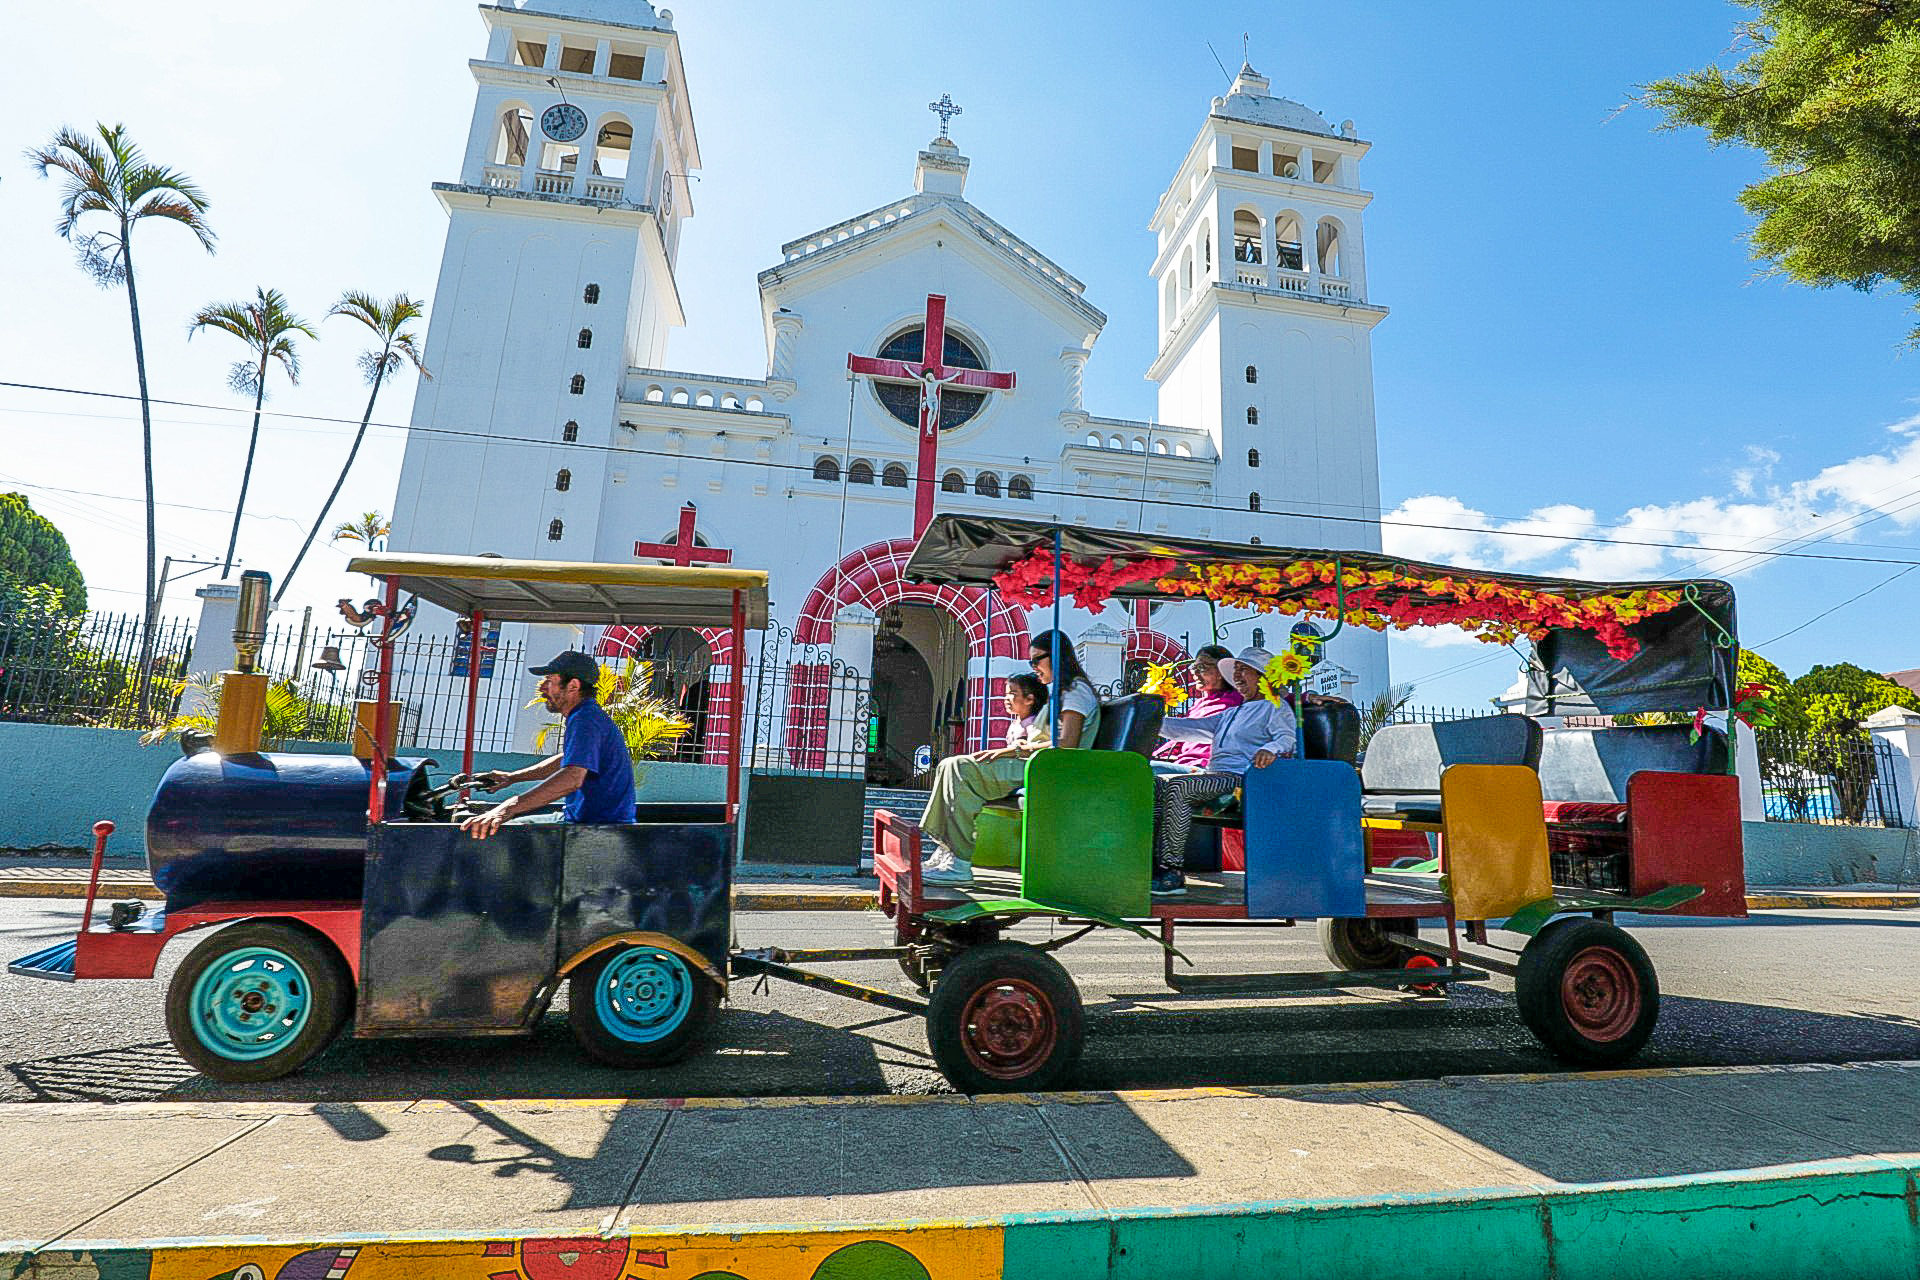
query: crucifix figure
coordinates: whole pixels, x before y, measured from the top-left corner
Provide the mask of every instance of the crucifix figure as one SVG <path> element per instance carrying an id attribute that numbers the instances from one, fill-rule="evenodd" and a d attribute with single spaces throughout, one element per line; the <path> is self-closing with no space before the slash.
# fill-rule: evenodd
<path id="1" fill-rule="evenodd" d="M 921 387 L 918 423 L 918 450 L 914 522 L 914 538 L 923 534 L 933 515 L 942 388 L 950 386 L 981 390 L 1014 388 L 1015 374 L 952 367 L 945 364 L 946 298 L 942 295 L 928 295 L 921 358 L 918 362 L 884 359 L 849 354 L 847 367 L 853 373 L 896 382 L 916 383 Z"/>
<path id="2" fill-rule="evenodd" d="M 671 561 L 675 566 L 688 567 L 697 564 L 725 564 L 731 562 L 731 551 L 697 546 L 695 539 L 696 508 L 691 502 L 680 509 L 677 531 L 672 542 L 660 543 L 635 541 L 633 554 L 635 558 L 657 558 Z"/>

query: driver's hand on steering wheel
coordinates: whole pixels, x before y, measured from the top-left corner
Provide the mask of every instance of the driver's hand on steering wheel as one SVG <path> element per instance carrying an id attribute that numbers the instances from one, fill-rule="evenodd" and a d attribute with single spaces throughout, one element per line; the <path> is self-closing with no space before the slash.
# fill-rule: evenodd
<path id="1" fill-rule="evenodd" d="M 512 801 L 508 801 L 494 807 L 481 814 L 467 819 L 461 823 L 462 829 L 472 838 L 478 840 L 488 838 L 497 833 L 500 828 L 512 815 Z"/>
<path id="2" fill-rule="evenodd" d="M 485 771 L 471 776 L 473 784 L 488 792 L 496 791 L 502 787 L 508 785 L 510 780 L 507 771 L 495 769 Z"/>

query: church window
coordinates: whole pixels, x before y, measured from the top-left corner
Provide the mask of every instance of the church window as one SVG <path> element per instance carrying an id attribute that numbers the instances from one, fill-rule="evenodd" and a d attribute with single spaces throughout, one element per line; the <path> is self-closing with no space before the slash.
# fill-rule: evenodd
<path id="1" fill-rule="evenodd" d="M 872 485 L 875 481 L 875 474 L 871 463 L 864 460 L 856 460 L 849 468 L 847 477 L 849 484 Z"/>
<path id="2" fill-rule="evenodd" d="M 1028 477 L 1021 475 L 1015 475 L 1009 481 L 1007 487 L 1007 495 L 1010 499 L 1029 501 L 1033 500 L 1033 489 L 1032 482 Z"/>
<path id="3" fill-rule="evenodd" d="M 1193 457 L 1191 446 L 1184 442 L 1182 442 L 1176 445 L 1175 452 L 1178 457 L 1189 458 Z"/>
<path id="4" fill-rule="evenodd" d="M 1156 440 L 1153 444 L 1152 452 L 1157 455 L 1165 455 L 1169 452 L 1165 440 Z"/>
<path id="5" fill-rule="evenodd" d="M 1264 629 L 1256 627 L 1252 629 L 1251 638 L 1252 646 L 1256 648 L 1264 648 Z M 1254 541 L 1259 541 L 1256 537 Z"/>
<path id="6" fill-rule="evenodd" d="M 1115 433 L 1109 438 L 1108 447 L 1112 449 L 1119 450 L 1125 448 L 1123 437 Z"/>
<path id="7" fill-rule="evenodd" d="M 519 167 L 525 165 L 533 120 L 531 112 L 523 108 L 503 111 L 499 124 L 499 131 L 492 157 L 492 164 Z"/>
<path id="8" fill-rule="evenodd" d="M 902 424 L 918 427 L 922 390 L 917 383 L 898 383 L 874 380 L 871 384 L 874 393 L 889 413 Z M 984 409 L 988 398 L 988 392 L 948 387 L 941 392 L 940 430 L 949 430 L 971 421 Z M 890 338 L 877 353 L 880 359 L 917 363 L 923 358 L 924 327 L 916 325 Z M 942 360 L 949 369 L 985 370 L 987 366 L 976 347 L 949 328 L 945 336 Z"/>
<path id="9" fill-rule="evenodd" d="M 666 399 L 665 389 L 658 385 L 651 385 L 645 390 L 644 399 L 649 402 L 656 403 L 663 403 Z"/>
<path id="10" fill-rule="evenodd" d="M 1249 448 L 1247 455 L 1247 464 L 1249 468 L 1258 468 L 1260 465 L 1260 455 L 1257 448 Z"/>
<path id="11" fill-rule="evenodd" d="M 550 521 L 547 532 L 548 540 L 556 542 L 562 540 L 564 531 L 563 521 L 557 518 Z"/>
<path id="12" fill-rule="evenodd" d="M 590 283 L 585 288 L 583 297 L 586 305 L 594 305 L 599 302 L 601 290 L 597 283 Z"/>
<path id="13" fill-rule="evenodd" d="M 1211 233 L 1210 228 L 1203 228 L 1202 237 L 1202 275 L 1210 276 L 1213 267 Z"/>
<path id="14" fill-rule="evenodd" d="M 602 126 L 596 136 L 592 172 L 594 176 L 623 181 L 629 176 L 633 139 L 632 127 L 623 121 L 613 120 Z M 604 195 L 605 191 L 591 193 Z"/>
<path id="15" fill-rule="evenodd" d="M 1132 439 L 1130 447 L 1131 451 L 1137 453 L 1147 453 L 1147 445 L 1144 437 L 1137 436 Z"/>
<path id="16" fill-rule="evenodd" d="M 1249 384 L 1257 384 L 1259 379 L 1258 370 L 1256 366 L 1249 364 L 1245 369 L 1245 381 Z"/>
<path id="17" fill-rule="evenodd" d="M 977 496 L 996 498 L 1001 497 L 1001 489 L 998 476 L 990 472 L 982 472 L 976 477 L 974 490 Z"/>
<path id="18" fill-rule="evenodd" d="M 543 66 L 546 52 L 545 41 L 519 40 L 514 48 L 514 65 L 539 68 Z"/>
<path id="19" fill-rule="evenodd" d="M 1245 147 L 1236 145 L 1231 148 L 1231 167 L 1235 170 L 1245 172 L 1258 172 L 1258 147 Z"/>
<path id="20" fill-rule="evenodd" d="M 1263 221 L 1257 212 L 1243 208 L 1235 212 L 1233 221 L 1234 257 L 1236 262 L 1254 265 L 1262 264 Z"/>
<path id="21" fill-rule="evenodd" d="M 571 473 L 569 469 L 562 468 L 557 472 L 554 486 L 557 491 L 565 492 L 569 490 L 571 485 Z"/>
<path id="22" fill-rule="evenodd" d="M 908 473 L 906 467 L 898 463 L 890 463 L 883 469 L 881 484 L 885 487 L 906 488 L 908 484 Z"/>
<path id="23" fill-rule="evenodd" d="M 1097 448 L 1101 447 L 1102 441 L 1101 436 L 1096 432 L 1090 432 L 1087 437 L 1085 443 L 1089 447 Z"/>
<path id="24" fill-rule="evenodd" d="M 1257 407 L 1249 406 L 1246 410 L 1246 420 L 1249 425 L 1258 425 L 1259 421 L 1259 412 Z"/>
<path id="25" fill-rule="evenodd" d="M 586 380 L 583 374 L 574 374 L 570 381 L 570 393 L 574 395 L 584 395 Z"/>
<path id="26" fill-rule="evenodd" d="M 563 442 L 572 443 L 577 442 L 579 429 L 577 421 L 570 420 L 564 424 L 562 434 Z"/>
<path id="27" fill-rule="evenodd" d="M 963 474 L 957 471 L 950 471 L 943 476 L 941 483 L 941 491 L 948 493 L 959 493 L 964 494 L 967 490 L 966 480 Z"/>
<path id="28" fill-rule="evenodd" d="M 819 481 L 836 482 L 840 479 L 840 468 L 837 459 L 829 456 L 823 456 L 816 459 L 813 469 L 813 478 Z"/>
<path id="29" fill-rule="evenodd" d="M 1250 493 L 1248 497 L 1248 510 L 1251 512 L 1257 512 L 1261 511 L 1261 498 L 1259 493 L 1256 491 Z"/>
<path id="30" fill-rule="evenodd" d="M 644 55 L 615 52 L 611 55 L 608 74 L 612 78 L 639 82 L 644 80 Z"/>
<path id="31" fill-rule="evenodd" d="M 582 328 L 577 335 L 577 346 L 581 349 L 589 349 L 592 345 L 593 337 L 591 329 Z"/>

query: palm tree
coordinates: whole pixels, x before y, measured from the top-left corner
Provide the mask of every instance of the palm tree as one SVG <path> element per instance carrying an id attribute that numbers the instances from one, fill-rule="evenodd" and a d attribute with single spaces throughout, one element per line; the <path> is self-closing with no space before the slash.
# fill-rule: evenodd
<path id="1" fill-rule="evenodd" d="M 233 364 L 228 383 L 237 393 L 255 397 L 252 429 L 230 536 L 222 569 L 223 577 L 231 569 L 258 439 L 269 364 L 278 361 L 293 386 L 298 384 L 299 363 L 293 335 L 300 334 L 316 340 L 318 335 L 311 326 L 288 309 L 285 297 L 276 290 L 257 287 L 253 301 L 213 304 L 199 310 L 188 328 L 189 339 L 200 330 L 210 328 L 226 332 L 244 342 L 252 351 L 250 358 Z"/>
<path id="2" fill-rule="evenodd" d="M 327 313 L 356 319 L 373 331 L 382 346 L 363 352 L 359 362 L 371 388 L 360 425 L 335 484 L 321 508 L 312 527 L 276 592 L 274 602 L 279 603 L 324 523 L 328 513 L 345 482 L 367 430 L 381 386 L 387 377 L 397 373 L 409 362 L 424 379 L 432 376 L 423 361 L 417 338 L 406 326 L 424 314 L 424 305 L 401 293 L 384 303 L 368 294 L 348 291 Z M 343 535 L 336 529 L 335 540 Z"/>
<path id="3" fill-rule="evenodd" d="M 350 521 L 343 522 L 336 527 L 330 536 L 330 541 L 344 540 L 361 542 L 369 551 L 377 551 L 382 549 L 391 527 L 389 519 L 377 510 L 370 510 Z"/>
<path id="4" fill-rule="evenodd" d="M 124 126 L 99 123 L 93 135 L 71 128 L 62 128 L 46 146 L 29 150 L 27 159 L 44 176 L 57 169 L 65 181 L 56 233 L 76 246 L 81 266 L 102 288 L 125 284 L 129 305 L 141 411 L 146 521 L 146 568 L 139 704 L 143 714 L 148 702 L 154 615 L 159 605 L 156 588 L 156 533 L 152 426 L 149 391 L 131 245 L 131 230 L 141 219 L 161 218 L 179 222 L 212 254 L 216 238 L 204 216 L 209 203 L 194 182 L 183 173 L 151 163 L 127 135 Z M 108 229 L 75 238 L 83 217 L 94 213 L 107 215 Z"/>

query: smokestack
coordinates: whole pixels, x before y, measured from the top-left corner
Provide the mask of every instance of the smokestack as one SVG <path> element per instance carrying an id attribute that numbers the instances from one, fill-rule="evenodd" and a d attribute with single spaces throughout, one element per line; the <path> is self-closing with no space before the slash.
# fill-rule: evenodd
<path id="1" fill-rule="evenodd" d="M 236 651 L 236 669 L 222 673 L 222 691 L 213 747 L 223 755 L 255 753 L 260 750 L 264 726 L 265 700 L 270 678 L 257 670 L 259 652 L 266 639 L 271 597 L 271 576 L 262 571 L 246 571 L 241 576 L 237 611 L 232 636 Z"/>

